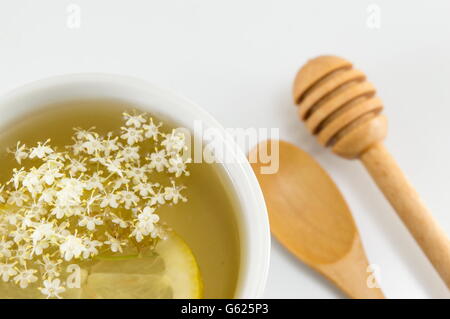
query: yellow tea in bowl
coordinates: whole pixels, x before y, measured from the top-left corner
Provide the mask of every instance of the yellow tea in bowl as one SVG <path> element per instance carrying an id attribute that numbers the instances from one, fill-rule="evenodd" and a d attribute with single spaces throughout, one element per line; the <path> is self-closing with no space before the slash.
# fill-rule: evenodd
<path id="1" fill-rule="evenodd" d="M 218 165 L 202 163 L 192 163 L 181 155 L 187 145 L 172 123 L 162 123 L 150 114 L 146 114 L 120 102 L 100 101 L 79 101 L 49 107 L 7 127 L 0 134 L 0 181 L 1 185 L 0 236 L 0 298 L 222 298 L 233 297 L 239 270 L 239 241 L 235 215 L 239 210 L 224 173 Z"/>

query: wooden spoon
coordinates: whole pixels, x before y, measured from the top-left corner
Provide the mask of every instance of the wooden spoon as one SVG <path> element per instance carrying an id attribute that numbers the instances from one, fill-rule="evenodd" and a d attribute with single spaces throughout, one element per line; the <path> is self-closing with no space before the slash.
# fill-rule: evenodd
<path id="1" fill-rule="evenodd" d="M 293 254 L 302 261 L 322 274 L 330 280 L 351 298 L 385 298 L 380 288 L 369 288 L 369 284 L 376 284 L 368 269 L 368 264 L 354 220 L 346 203 L 338 189 L 330 177 L 312 157 L 292 144 L 280 140 L 279 145 L 279 170 L 273 174 L 263 174 L 260 168 L 268 165 L 258 161 L 251 164 L 261 186 L 269 213 L 270 225 L 273 235 Z M 258 146 L 267 151 L 271 144 L 271 140 L 259 144 L 249 154 L 250 159 L 258 159 Z"/>
<path id="2" fill-rule="evenodd" d="M 387 132 L 387 121 L 385 116 L 381 114 L 383 107 L 381 100 L 377 97 L 375 88 L 366 79 L 364 73 L 355 69 L 349 61 L 335 56 L 321 56 L 307 62 L 298 73 L 293 86 L 293 94 L 294 100 L 298 107 L 299 114 L 312 134 L 316 136 L 322 145 L 331 147 L 334 153 L 345 158 L 355 158 L 360 159 L 367 170 L 399 216 L 448 287 L 450 289 L 450 240 L 434 218 L 382 142 Z"/>

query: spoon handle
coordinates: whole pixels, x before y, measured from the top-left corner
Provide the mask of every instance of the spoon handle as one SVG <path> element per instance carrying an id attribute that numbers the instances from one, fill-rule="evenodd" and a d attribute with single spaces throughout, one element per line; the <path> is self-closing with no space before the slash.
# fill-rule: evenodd
<path id="1" fill-rule="evenodd" d="M 369 267 L 369 264 L 362 245 L 361 240 L 358 234 L 356 234 L 351 248 L 344 257 L 331 264 L 324 264 L 317 266 L 318 270 L 351 298 L 356 299 L 384 299 L 385 297 L 376 280 L 374 275 Z"/>
<path id="2" fill-rule="evenodd" d="M 444 231 L 438 224 L 424 204 L 415 190 L 399 167 L 394 159 L 389 153 L 382 143 L 376 143 L 360 156 L 362 162 L 380 189 L 396 211 L 398 215 L 406 226 L 448 287 L 450 288 L 450 242 Z"/>

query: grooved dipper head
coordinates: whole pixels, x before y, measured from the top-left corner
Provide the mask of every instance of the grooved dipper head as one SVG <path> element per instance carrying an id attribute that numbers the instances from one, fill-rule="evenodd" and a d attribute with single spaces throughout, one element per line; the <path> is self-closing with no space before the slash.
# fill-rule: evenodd
<path id="1" fill-rule="evenodd" d="M 367 81 L 364 73 L 355 69 L 349 61 L 335 56 L 321 56 L 308 61 L 299 71 L 294 82 L 293 91 L 293 98 L 298 107 L 300 117 L 312 134 L 317 136 L 319 142 L 325 146 L 330 146 L 335 153 L 346 158 L 353 158 L 358 157 L 373 144 L 384 139 L 387 131 L 387 120 L 381 113 L 383 106 L 382 102 L 376 95 L 376 91 L 372 84 Z"/>

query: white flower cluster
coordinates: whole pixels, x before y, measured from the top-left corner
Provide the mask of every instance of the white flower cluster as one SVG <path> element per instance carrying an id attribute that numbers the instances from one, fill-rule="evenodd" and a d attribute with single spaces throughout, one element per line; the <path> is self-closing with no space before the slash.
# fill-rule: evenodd
<path id="1" fill-rule="evenodd" d="M 13 152 L 18 165 L 27 164 L 18 169 L 14 169 L 10 180 L 0 188 L 0 279 L 6 282 L 11 281 L 26 289 L 30 284 L 37 285 L 42 284 L 41 292 L 49 297 L 58 297 L 66 290 L 60 278 L 64 264 L 91 259 L 100 254 L 111 253 L 121 253 L 125 247 L 134 247 L 139 252 L 153 247 L 159 238 L 164 238 L 164 228 L 156 211 L 160 205 L 173 204 L 187 200 L 181 193 L 184 187 L 176 184 L 174 178 L 189 174 L 186 165 L 191 161 L 182 157 L 186 148 L 185 135 L 175 130 L 165 134 L 160 130 L 162 123 L 156 124 L 147 114 L 133 115 L 123 113 L 125 125 L 117 132 L 101 136 L 92 129 L 86 130 L 76 129 L 73 138 L 74 144 L 59 152 L 50 145 L 50 140 L 29 148 L 19 142 Z M 166 186 L 160 181 L 168 180 Z"/>

